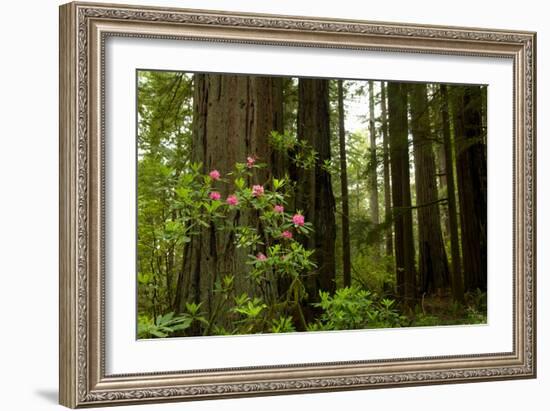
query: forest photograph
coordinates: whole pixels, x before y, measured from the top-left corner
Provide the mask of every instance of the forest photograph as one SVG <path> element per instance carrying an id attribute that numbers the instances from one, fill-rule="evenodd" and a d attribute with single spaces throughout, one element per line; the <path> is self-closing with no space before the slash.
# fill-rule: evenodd
<path id="1" fill-rule="evenodd" d="M 487 324 L 487 85 L 398 82 L 391 81 L 137 70 L 137 199 L 137 335 L 138 339 L 438 326 Z"/>

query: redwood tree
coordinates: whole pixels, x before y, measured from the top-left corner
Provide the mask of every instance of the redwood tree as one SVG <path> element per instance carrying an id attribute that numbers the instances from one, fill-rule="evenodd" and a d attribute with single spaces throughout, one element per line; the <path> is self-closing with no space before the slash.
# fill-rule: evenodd
<path id="1" fill-rule="evenodd" d="M 391 200 L 390 169 L 390 159 L 389 146 L 388 125 L 387 108 L 386 97 L 386 91 L 387 85 L 381 81 L 381 130 L 383 141 L 383 169 L 384 191 L 384 203 L 385 215 L 384 213 L 385 223 L 389 225 L 386 230 L 386 241 L 385 245 L 386 256 L 393 256 L 393 232 L 391 226 L 388 224 L 391 220 L 391 209 L 392 205 Z"/>
<path id="2" fill-rule="evenodd" d="M 388 87 L 388 99 L 389 131 L 391 158 L 391 174 L 395 244 L 397 294 L 408 308 L 413 308 L 416 293 L 416 282 L 415 259 L 412 220 L 409 162 L 408 124 L 407 113 L 407 84 L 389 82 Z"/>
<path id="3" fill-rule="evenodd" d="M 482 119 L 483 103 L 481 86 L 472 85 L 453 88 L 453 104 L 458 193 L 460 208 L 461 234 L 464 276 L 464 287 L 467 292 L 478 289 L 485 291 L 487 287 L 487 174 L 485 138 Z"/>
<path id="4" fill-rule="evenodd" d="M 374 112 L 374 89 L 373 80 L 368 80 L 369 100 L 369 170 L 368 174 L 369 180 L 368 184 L 369 188 L 369 206 L 372 223 L 376 225 L 379 224 L 379 215 L 377 171 L 376 135 L 375 119 Z M 374 248 L 375 257 L 379 256 L 379 249 L 376 244 Z"/>
<path id="5" fill-rule="evenodd" d="M 335 291 L 335 248 L 336 234 L 335 211 L 335 201 L 332 189 L 331 175 L 324 167 L 325 162 L 331 159 L 330 136 L 329 81 L 321 79 L 310 79 L 300 78 L 298 89 L 298 122 L 297 127 L 298 139 L 303 140 L 316 151 L 317 157 L 314 165 L 310 169 L 297 169 L 299 185 L 296 190 L 296 209 L 303 211 L 306 221 L 313 223 L 314 233 L 305 241 L 307 248 L 315 250 L 314 259 L 317 266 L 317 270 L 305 279 L 306 289 L 310 300 L 305 303 L 318 300 L 318 290 L 323 290 L 331 292 Z"/>
<path id="6" fill-rule="evenodd" d="M 453 150 L 451 136 L 451 129 L 449 111 L 449 104 L 448 89 L 446 85 L 440 85 L 442 117 L 442 128 L 446 175 L 448 204 L 449 218 L 448 217 L 451 248 L 451 253 L 452 269 L 451 280 L 453 298 L 460 303 L 464 302 L 464 288 L 462 274 L 462 269 L 458 229 L 458 209 L 456 199 L 455 176 L 455 168 L 453 160 Z"/>
<path id="7" fill-rule="evenodd" d="M 278 79 L 269 77 L 205 74 L 195 74 L 192 156 L 193 161 L 202 163 L 204 173 L 216 168 L 223 176 L 232 171 L 236 162 L 244 162 L 249 155 L 255 156 L 269 165 L 249 184 L 256 183 L 265 184 L 269 182 L 271 170 L 281 170 L 281 157 L 270 148 L 269 135 L 272 130 L 282 131 L 282 82 Z M 202 309 L 208 312 L 212 310 L 217 297 L 213 292 L 215 281 L 226 275 L 235 275 L 234 286 L 237 294 L 245 292 L 257 295 L 276 292 L 275 283 L 270 290 L 256 290 L 254 284 L 245 277 L 248 270 L 246 263 L 247 250 L 235 248 L 233 236 L 230 231 L 216 231 L 214 227 L 205 228 L 185 245 L 183 265 L 179 274 L 177 292 L 174 304 L 175 311 L 182 311 L 186 301 L 202 302 Z M 261 225 L 254 211 L 248 212 L 234 212 L 225 224 L 232 225 L 245 225 L 255 227 L 261 232 Z M 220 187 L 222 196 L 230 194 Z"/>
<path id="8" fill-rule="evenodd" d="M 340 165 L 340 176 L 342 203 L 342 238 L 343 260 L 343 281 L 344 287 L 351 285 L 351 262 L 350 239 L 349 216 L 349 200 L 348 189 L 347 166 L 346 149 L 345 126 L 344 93 L 342 80 L 338 80 L 338 95 L 339 143 Z"/>
<path id="9" fill-rule="evenodd" d="M 449 286 L 449 276 L 448 263 L 441 228 L 441 223 L 438 194 L 436 178 L 436 167 L 432 141 L 433 139 L 430 124 L 428 101 L 426 84 L 410 84 L 410 91 L 411 129 L 414 142 L 416 203 L 418 225 L 419 271 L 422 291 L 428 293 L 436 291 L 441 291 Z"/>

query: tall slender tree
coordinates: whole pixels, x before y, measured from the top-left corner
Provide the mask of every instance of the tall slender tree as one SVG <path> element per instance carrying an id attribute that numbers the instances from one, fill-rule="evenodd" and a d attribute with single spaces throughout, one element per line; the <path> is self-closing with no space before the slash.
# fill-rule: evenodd
<path id="1" fill-rule="evenodd" d="M 368 184 L 369 188 L 369 205 L 372 223 L 376 225 L 380 223 L 379 212 L 378 185 L 377 178 L 377 158 L 376 133 L 374 109 L 375 104 L 374 91 L 374 82 L 371 80 L 368 81 L 369 99 L 369 170 L 368 174 L 369 178 Z M 379 249 L 376 244 L 374 248 L 375 257 L 379 256 Z"/>
<path id="2" fill-rule="evenodd" d="M 338 80 L 338 102 L 339 124 L 339 142 L 340 164 L 340 174 L 342 205 L 342 237 L 343 259 L 343 283 L 345 288 L 351 285 L 351 257 L 350 240 L 349 217 L 349 203 L 348 186 L 347 169 L 346 146 L 345 116 L 344 99 L 344 89 L 342 80 Z"/>
<path id="3" fill-rule="evenodd" d="M 487 175 L 485 138 L 482 119 L 482 107 L 483 103 L 481 86 L 474 85 L 453 88 L 453 101 L 458 192 L 460 207 L 461 235 L 464 276 L 464 287 L 467 292 L 478 289 L 485 291 L 487 286 Z"/>
<path id="4" fill-rule="evenodd" d="M 462 274 L 462 270 L 458 229 L 458 209 L 456 199 L 455 176 L 455 169 L 453 161 L 453 149 L 451 137 L 451 128 L 449 116 L 449 104 L 448 89 L 446 85 L 440 85 L 440 92 L 442 115 L 442 128 L 445 165 L 446 175 L 449 218 L 448 217 L 449 225 L 452 267 L 451 280 L 452 292 L 454 300 L 460 303 L 464 303 L 464 288 Z"/>
<path id="5" fill-rule="evenodd" d="M 384 206 L 385 214 L 384 216 L 387 227 L 385 237 L 385 248 L 386 256 L 393 256 L 393 234 L 392 227 L 388 224 L 391 220 L 391 209 L 392 205 L 391 200 L 390 171 L 390 158 L 389 147 L 388 122 L 386 96 L 386 91 L 387 85 L 383 82 L 381 82 L 381 132 L 383 139 L 383 169 L 384 191 Z"/>
<path id="6" fill-rule="evenodd" d="M 447 178 L 447 173 L 445 149 L 444 144 L 439 142 L 434 145 L 436 159 L 437 175 L 439 176 L 438 185 L 440 193 L 443 192 L 447 192 L 448 187 Z M 448 203 L 446 204 L 441 204 L 441 222 L 444 241 L 450 240 L 450 223 L 449 218 Z M 437 119 L 436 121 L 440 128 L 437 137 L 443 142 L 444 139 L 442 134 L 443 126 L 443 119 Z M 438 100 L 442 99 L 439 95 Z"/>
<path id="7" fill-rule="evenodd" d="M 409 161 L 408 123 L 407 114 L 407 84 L 389 82 L 388 88 L 389 135 L 390 141 L 393 212 L 394 216 L 396 271 L 397 295 L 402 299 L 404 306 L 410 309 L 413 307 L 416 296 L 416 280 L 415 259 L 412 218 Z"/>
<path id="8" fill-rule="evenodd" d="M 415 181 L 418 223 L 419 271 L 422 291 L 428 293 L 436 291 L 441 291 L 449 286 L 449 276 L 448 263 L 441 228 L 441 221 L 437 185 L 435 159 L 433 149 L 426 84 L 410 84 L 410 94 L 411 128 L 413 138 L 414 152 Z"/>
<path id="9" fill-rule="evenodd" d="M 329 81 L 321 79 L 308 79 L 300 78 L 298 92 L 298 121 L 297 128 L 298 138 L 308 143 L 318 154 L 314 166 L 310 169 L 305 170 L 301 169 L 297 170 L 299 185 L 296 191 L 296 209 L 303 212 L 306 219 L 313 223 L 314 233 L 307 241 L 308 248 L 315 249 L 314 259 L 317 266 L 316 272 L 306 278 L 306 288 L 309 299 L 306 304 L 317 299 L 319 289 L 331 292 L 335 291 L 335 248 L 336 234 L 335 211 L 335 201 L 332 189 L 331 176 L 324 163 L 331 160 L 330 140 Z"/>
<path id="10" fill-rule="evenodd" d="M 429 108 L 430 114 L 430 121 L 432 125 L 434 134 L 433 146 L 435 158 L 437 181 L 440 195 L 446 196 L 447 186 L 447 170 L 445 160 L 445 153 L 444 138 L 443 133 L 444 125 L 442 110 L 442 100 L 440 86 L 439 84 L 428 84 L 427 87 L 430 98 L 430 104 Z M 450 241 L 450 227 L 448 206 L 448 202 L 440 204 L 441 218 L 441 224 L 444 241 Z"/>

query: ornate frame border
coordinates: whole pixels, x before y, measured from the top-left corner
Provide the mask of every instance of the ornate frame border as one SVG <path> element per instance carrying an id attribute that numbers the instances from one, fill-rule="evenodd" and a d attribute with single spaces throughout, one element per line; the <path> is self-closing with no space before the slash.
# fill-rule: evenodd
<path id="1" fill-rule="evenodd" d="M 60 364 L 60 403 L 71 408 L 155 401 L 208 399 L 228 397 L 464 382 L 536 377 L 535 202 L 535 169 L 536 33 L 525 32 L 321 19 L 312 18 L 84 3 L 70 3 L 60 7 Z M 294 46 L 327 47 L 460 55 L 493 56 L 514 59 L 514 274 L 514 352 L 463 356 L 280 366 L 132 375 L 107 376 L 104 371 L 103 264 L 104 157 L 103 150 L 104 42 L 108 36 L 183 39 Z"/>

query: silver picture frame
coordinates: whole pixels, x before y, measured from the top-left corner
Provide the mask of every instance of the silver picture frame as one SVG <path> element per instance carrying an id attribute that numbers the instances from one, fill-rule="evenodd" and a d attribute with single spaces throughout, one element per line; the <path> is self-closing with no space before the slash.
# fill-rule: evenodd
<path id="1" fill-rule="evenodd" d="M 536 33 L 528 32 L 297 17 L 73 2 L 60 7 L 60 379 L 60 403 L 70 408 L 136 403 L 298 393 L 527 378 L 536 377 L 536 126 Z M 262 45 L 303 46 L 467 56 L 499 57 L 513 60 L 513 86 L 514 190 L 514 276 L 513 351 L 472 355 L 291 365 L 159 373 L 149 372 L 133 375 L 106 375 L 105 369 L 104 252 L 105 233 L 104 220 L 105 197 L 104 150 L 105 40 L 112 36 L 127 37 L 246 43 Z"/>

